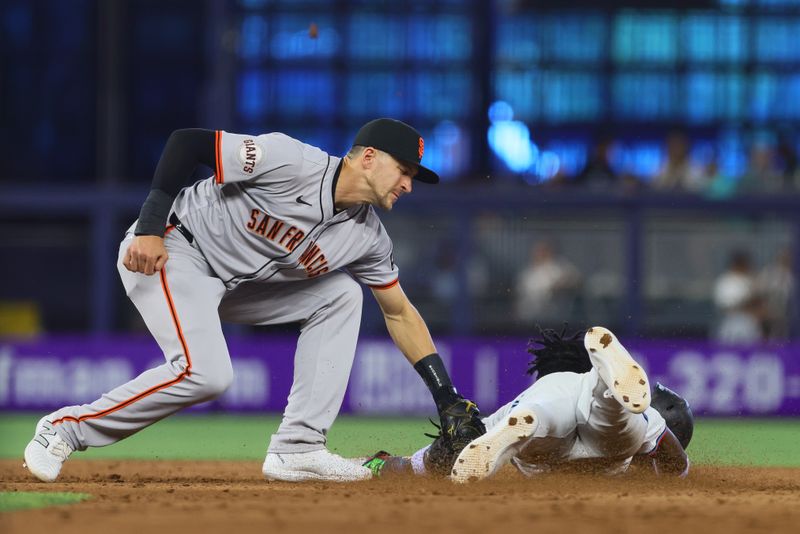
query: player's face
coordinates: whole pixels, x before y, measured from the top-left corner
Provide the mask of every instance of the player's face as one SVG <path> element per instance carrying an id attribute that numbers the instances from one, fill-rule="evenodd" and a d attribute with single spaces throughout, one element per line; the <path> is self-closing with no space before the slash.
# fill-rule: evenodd
<path id="1" fill-rule="evenodd" d="M 417 166 L 399 161 L 385 153 L 381 153 L 373 174 L 372 186 L 377 200 L 375 204 L 386 210 L 391 210 L 395 202 L 403 195 L 412 192 L 412 180 L 417 171 Z"/>

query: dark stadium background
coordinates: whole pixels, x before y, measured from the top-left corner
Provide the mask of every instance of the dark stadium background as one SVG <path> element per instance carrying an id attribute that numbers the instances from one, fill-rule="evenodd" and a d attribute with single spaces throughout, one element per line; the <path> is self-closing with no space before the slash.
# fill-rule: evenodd
<path id="1" fill-rule="evenodd" d="M 800 374 L 800 0 L 14 0 L 0 1 L 0 532 L 120 532 L 171 531 L 370 532 L 534 530 L 560 533 L 566 521 L 580 532 L 630 532 L 670 526 L 681 532 L 797 531 L 799 490 Z M 23 451 L 39 418 L 61 407 L 89 403 L 164 359 L 123 290 L 115 266 L 120 241 L 142 205 L 164 142 L 175 128 L 198 127 L 254 134 L 278 130 L 342 156 L 360 125 L 381 115 L 416 125 L 425 137 L 424 163 L 443 175 L 439 186 L 419 184 L 381 219 L 392 237 L 402 286 L 422 313 L 457 389 L 488 415 L 530 385 L 528 344 L 537 327 L 607 325 L 617 334 L 651 378 L 686 396 L 696 416 L 688 479 L 652 478 L 639 467 L 628 477 L 590 477 L 580 473 L 544 473 L 529 480 L 510 472 L 465 488 L 432 478 L 385 479 L 356 484 L 264 482 L 260 469 L 271 434 L 278 428 L 291 384 L 297 324 L 266 328 L 224 326 L 235 377 L 226 394 L 159 422 L 117 444 L 74 453 L 55 484 L 40 484 L 22 466 Z M 340 415 L 326 437 L 328 450 L 352 459 L 383 450 L 405 456 L 430 443 L 436 413 L 426 386 L 388 338 L 380 311 L 367 290 L 356 357 Z"/>
<path id="2" fill-rule="evenodd" d="M 393 239 L 403 287 L 420 310 L 453 367 L 469 369 L 462 388 L 490 408 L 508 393 L 499 382 L 472 383 L 480 377 L 521 374 L 526 364 L 525 345 L 536 326 L 606 324 L 646 354 L 667 354 L 650 363 L 669 384 L 682 389 L 702 412 L 714 415 L 797 413 L 800 391 L 797 265 L 800 252 L 800 2 L 793 0 L 642 1 L 570 2 L 567 7 L 548 2 L 502 0 L 387 1 L 241 0 L 168 1 L 6 0 L 0 8 L 0 160 L 0 336 L 0 408 L 18 409 L 57 390 L 36 383 L 38 363 L 65 378 L 53 380 L 93 398 L 80 384 L 114 385 L 117 374 L 82 375 L 106 369 L 99 363 L 72 363 L 74 357 L 134 356 L 126 335 L 151 344 L 139 317 L 124 295 L 114 265 L 120 239 L 139 211 L 165 140 L 176 128 L 199 127 L 249 133 L 281 131 L 341 156 L 360 125 L 376 116 L 393 116 L 415 125 L 426 136 L 424 163 L 442 173 L 440 186 L 419 185 L 382 219 Z M 728 266 L 743 259 L 761 291 L 734 310 L 752 329 L 732 343 L 722 332 L 729 313 L 715 296 Z M 571 280 L 538 299 L 539 309 L 523 310 L 523 273 L 533 255 L 549 253 L 570 266 Z M 364 372 L 363 362 L 383 362 L 384 344 L 357 359 L 353 382 L 374 393 L 404 382 Z M 276 334 L 285 343 L 296 327 L 226 327 L 229 340 L 251 347 Z M 360 352 L 387 339 L 384 322 L 372 298 L 366 295 Z M 409 381 L 386 411 L 400 411 L 418 381 L 399 355 L 385 356 Z M 676 183 L 663 178 L 671 152 L 684 154 Z M 273 388 L 270 407 L 283 406 L 279 388 Z M 142 366 L 159 357 L 157 349 L 135 361 Z M 40 407 L 78 401 L 55 396 Z M 36 359 L 37 354 L 63 363 L 63 368 Z M 384 362 L 369 372 L 388 372 Z"/>

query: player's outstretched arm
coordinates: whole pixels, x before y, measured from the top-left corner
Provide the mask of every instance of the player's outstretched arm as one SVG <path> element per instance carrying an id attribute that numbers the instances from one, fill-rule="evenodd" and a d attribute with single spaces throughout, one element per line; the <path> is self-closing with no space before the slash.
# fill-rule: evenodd
<path id="1" fill-rule="evenodd" d="M 372 289 L 373 294 L 382 310 L 389 333 L 396 345 L 413 366 L 425 357 L 437 351 L 435 347 L 428 329 L 422 317 L 407 297 L 398 283 L 387 289 Z"/>
<path id="2" fill-rule="evenodd" d="M 672 432 L 667 427 L 654 451 L 649 453 L 636 456 L 633 460 L 638 464 L 649 464 L 654 470 L 658 474 L 684 477 L 688 475 L 690 464 L 689 458 L 681 444 Z"/>
<path id="3" fill-rule="evenodd" d="M 156 168 L 150 192 L 141 209 L 135 232 L 135 237 L 123 260 L 123 265 L 130 271 L 151 275 L 160 270 L 169 258 L 163 240 L 167 219 L 174 200 L 181 188 L 188 184 L 193 173 L 200 163 L 216 169 L 215 131 L 199 129 L 184 129 L 174 131 L 169 138 Z"/>
<path id="4" fill-rule="evenodd" d="M 461 449 L 474 439 L 485 433 L 485 428 L 480 418 L 480 413 L 476 405 L 458 394 L 440 357 L 436 350 L 425 322 L 406 296 L 399 284 L 383 289 L 373 289 L 373 294 L 381 307 L 390 334 L 394 342 L 420 375 L 432 394 L 440 418 L 441 433 L 434 443 L 437 447 L 448 452 L 447 462 L 454 461 Z M 452 463 L 443 470 L 448 473 Z"/>

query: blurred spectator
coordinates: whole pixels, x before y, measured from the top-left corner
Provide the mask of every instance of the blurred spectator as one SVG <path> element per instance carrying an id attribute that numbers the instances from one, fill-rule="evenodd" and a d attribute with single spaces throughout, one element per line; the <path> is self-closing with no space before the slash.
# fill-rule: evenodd
<path id="1" fill-rule="evenodd" d="M 560 168 L 551 178 L 540 181 L 539 186 L 549 190 L 555 190 L 570 186 L 575 180 L 575 178 L 567 174 L 563 168 Z"/>
<path id="2" fill-rule="evenodd" d="M 473 251 L 468 261 L 467 280 L 469 292 L 469 297 L 477 299 L 482 298 L 486 296 L 490 289 L 491 275 L 488 261 L 481 253 Z"/>
<path id="3" fill-rule="evenodd" d="M 707 185 L 707 193 L 710 198 L 717 199 L 725 199 L 730 197 L 736 192 L 736 180 L 735 180 L 721 172 L 716 156 L 715 156 L 703 167 L 703 180 Z"/>
<path id="4" fill-rule="evenodd" d="M 698 192 L 704 190 L 706 186 L 705 178 L 701 169 L 691 163 L 690 156 L 690 146 L 688 137 L 683 132 L 675 131 L 669 133 L 665 141 L 666 160 L 654 178 L 652 184 L 653 188 L 662 191 L 683 191 Z"/>
<path id="5" fill-rule="evenodd" d="M 613 146 L 613 139 L 608 136 L 600 136 L 596 142 L 584 168 L 575 176 L 574 183 L 584 188 L 592 190 L 603 190 L 608 191 L 616 187 L 618 179 L 610 164 L 610 156 Z"/>
<path id="6" fill-rule="evenodd" d="M 779 134 L 776 154 L 782 177 L 783 189 L 787 191 L 796 191 L 800 190 L 800 168 L 798 164 L 798 157 L 796 148 L 793 138 L 789 133 L 784 131 Z"/>
<path id="7" fill-rule="evenodd" d="M 750 154 L 749 168 L 742 177 L 738 189 L 740 192 L 751 193 L 778 193 L 783 187 L 783 179 L 776 166 L 774 149 L 768 142 L 762 141 L 758 141 L 753 144 Z"/>
<path id="8" fill-rule="evenodd" d="M 761 340 L 763 337 L 760 325 L 760 305 L 756 290 L 756 284 L 749 254 L 743 251 L 735 251 L 731 255 L 727 269 L 716 280 L 713 292 L 713 300 L 720 315 L 720 319 L 717 331 L 714 336 L 716 340 L 726 344 L 741 343 L 751 343 Z"/>
<path id="9" fill-rule="evenodd" d="M 439 244 L 436 251 L 432 268 L 425 276 L 427 289 L 434 300 L 443 305 L 452 305 L 457 303 L 462 293 L 467 290 L 469 297 L 483 297 L 488 290 L 490 278 L 489 269 L 483 257 L 478 253 L 471 254 L 465 266 L 466 270 L 463 274 L 466 278 L 466 289 L 462 282 L 460 269 L 463 262 L 459 261 L 458 241 L 444 238 Z"/>
<path id="10" fill-rule="evenodd" d="M 789 338 L 789 330 L 793 307 L 794 286 L 795 282 L 792 266 L 792 250 L 787 247 L 778 252 L 772 263 L 764 267 L 757 276 L 756 283 L 756 288 L 764 303 L 764 325 L 767 337 L 774 340 L 784 340 Z"/>
<path id="11" fill-rule="evenodd" d="M 438 247 L 435 255 L 433 268 L 428 278 L 428 287 L 431 295 L 437 302 L 447 305 L 452 305 L 457 299 L 461 289 L 459 279 L 457 257 L 457 249 L 455 245 L 452 241 L 446 240 Z"/>
<path id="12" fill-rule="evenodd" d="M 551 242 L 544 240 L 532 246 L 529 265 L 520 272 L 517 278 L 515 295 L 516 301 L 515 305 L 516 319 L 525 324 L 560 317 L 569 317 L 577 295 L 581 277 L 576 267 L 566 259 L 557 255 L 554 246 Z"/>

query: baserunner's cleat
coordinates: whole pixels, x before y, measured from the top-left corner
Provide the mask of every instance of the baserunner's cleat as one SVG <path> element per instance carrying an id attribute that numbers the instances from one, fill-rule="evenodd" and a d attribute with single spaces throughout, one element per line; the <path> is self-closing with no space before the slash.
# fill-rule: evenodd
<path id="1" fill-rule="evenodd" d="M 518 407 L 510 412 L 503 420 L 485 433 L 468 444 L 458 456 L 450 473 L 450 479 L 455 482 L 462 483 L 480 480 L 489 477 L 511 459 L 528 441 L 533 435 L 538 423 L 536 416 L 530 408 L 524 407 Z"/>
<path id="2" fill-rule="evenodd" d="M 624 408 L 633 413 L 642 413 L 650 406 L 650 387 L 647 375 L 639 363 L 635 361 L 613 333 L 604 327 L 592 327 L 587 330 L 584 339 L 584 344 L 593 365 L 597 370 L 600 377 L 608 388 L 605 396 L 613 396 Z"/>
<path id="3" fill-rule="evenodd" d="M 386 460 L 392 456 L 391 454 L 385 451 L 379 451 L 362 463 L 362 466 L 369 468 L 371 470 L 373 477 L 379 477 L 383 468 L 384 468 L 386 464 Z"/>

